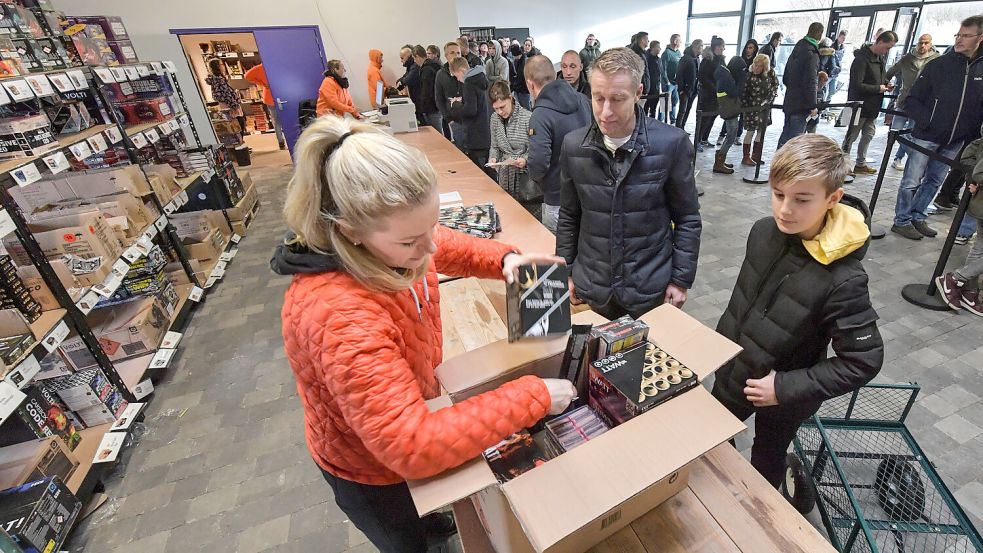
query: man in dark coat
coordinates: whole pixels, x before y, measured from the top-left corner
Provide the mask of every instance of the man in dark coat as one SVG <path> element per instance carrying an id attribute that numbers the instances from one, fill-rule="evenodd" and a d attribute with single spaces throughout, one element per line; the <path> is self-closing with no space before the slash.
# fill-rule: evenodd
<path id="1" fill-rule="evenodd" d="M 589 100 L 591 97 L 591 91 L 586 69 L 582 64 L 580 56 L 575 50 L 567 50 L 561 59 L 561 70 L 557 72 L 557 79 L 562 79 L 569 83 L 576 91 L 585 95 Z"/>
<path id="2" fill-rule="evenodd" d="M 423 118 L 420 109 L 421 100 L 420 93 L 422 84 L 420 68 L 414 55 L 412 48 L 403 47 L 400 51 L 400 59 L 402 64 L 405 69 L 404 75 L 399 78 L 396 83 L 397 90 L 408 89 L 409 96 L 414 105 L 418 122 Z M 422 46 L 418 46 L 422 52 L 422 57 L 425 58 L 426 54 Z"/>
<path id="3" fill-rule="evenodd" d="M 878 170 L 868 165 L 865 160 L 868 147 L 876 132 L 875 124 L 879 115 L 884 93 L 893 89 L 895 85 L 887 83 L 886 72 L 886 55 L 897 42 L 898 36 L 892 31 L 883 31 L 873 44 L 865 45 L 855 52 L 850 71 L 850 78 L 848 96 L 848 101 L 863 101 L 859 123 L 850 126 L 844 140 L 843 151 L 849 154 L 853 143 L 862 129 L 862 136 L 858 145 L 856 161 L 853 173 L 872 175 Z"/>
<path id="4" fill-rule="evenodd" d="M 676 78 L 679 96 L 679 109 L 676 121 L 676 126 L 681 129 L 685 127 L 689 114 L 697 96 L 698 85 L 697 76 L 700 58 L 703 47 L 703 41 L 696 38 L 689 47 L 685 49 L 677 67 Z"/>
<path id="5" fill-rule="evenodd" d="M 647 32 L 639 32 L 632 36 L 631 43 L 627 47 L 637 54 L 642 60 L 644 68 L 642 86 L 643 84 L 643 95 L 649 94 L 650 80 L 650 70 L 647 61 L 646 52 L 649 46 L 649 37 Z"/>
<path id="6" fill-rule="evenodd" d="M 665 302 L 681 307 L 695 278 L 700 241 L 701 221 L 693 171 L 694 156 L 691 144 L 683 130 L 644 116 L 637 103 L 642 94 L 643 69 L 640 59 L 625 47 L 605 51 L 595 62 L 591 75 L 594 123 L 566 135 L 561 156 L 561 204 L 557 235 L 557 255 L 564 258 L 572 270 L 571 295 L 575 303 L 586 302 L 593 310 L 611 319 L 627 314 L 637 317 Z"/>
<path id="7" fill-rule="evenodd" d="M 725 47 L 724 39 L 714 35 L 708 51 L 704 51 L 703 58 L 698 71 L 699 95 L 698 109 L 704 112 L 701 123 L 701 130 L 699 138 L 701 147 L 712 147 L 708 140 L 715 120 L 718 107 L 717 93 L 718 93 L 715 77 L 717 69 L 725 65 L 726 60 L 723 54 Z"/>
<path id="8" fill-rule="evenodd" d="M 783 38 L 783 34 L 780 32 L 774 32 L 770 37 L 768 42 L 760 48 L 759 53 L 764 54 L 769 56 L 772 70 L 776 67 L 777 50 Z"/>
<path id="9" fill-rule="evenodd" d="M 420 70 L 421 83 L 420 94 L 420 103 L 417 107 L 418 112 L 421 114 L 423 123 L 432 127 L 439 132 L 442 132 L 442 116 L 438 108 L 435 95 L 436 78 L 441 69 L 440 63 L 426 55 L 426 50 L 424 50 L 424 59 L 421 63 L 417 52 L 414 56 L 421 65 Z"/>
<path id="10" fill-rule="evenodd" d="M 464 58 L 456 58 L 450 64 L 450 71 L 462 85 L 461 97 L 451 99 L 450 110 L 451 115 L 460 122 L 463 136 L 455 137 L 455 144 L 482 170 L 488 172 L 486 166 L 490 145 L 490 117 L 491 111 L 487 93 L 489 84 L 483 68 L 479 66 L 470 67 Z"/>
<path id="11" fill-rule="evenodd" d="M 786 89 L 783 110 L 785 117 L 784 127 L 778 143 L 779 149 L 790 139 L 806 132 L 807 117 L 817 115 L 818 100 L 817 95 L 819 63 L 819 42 L 822 38 L 824 30 L 823 23 L 813 22 L 809 27 L 807 35 L 796 44 L 786 64 L 783 79 Z"/>
<path id="12" fill-rule="evenodd" d="M 434 93 L 435 102 L 444 121 L 448 122 L 451 133 L 451 138 L 456 142 L 457 136 L 463 132 L 459 121 L 452 116 L 450 109 L 450 102 L 452 98 L 460 97 L 462 85 L 450 71 L 448 63 L 461 56 L 460 46 L 455 42 L 447 42 L 444 47 L 444 54 L 447 61 L 436 75 Z"/>
<path id="13" fill-rule="evenodd" d="M 660 98 L 656 96 L 662 93 L 663 68 L 661 57 L 661 45 L 659 41 L 651 41 L 648 49 L 646 52 L 646 60 L 649 70 L 649 85 L 647 94 L 652 97 L 647 99 L 644 108 L 647 116 L 652 117 L 657 116 L 659 112 Z M 661 120 L 664 120 L 665 113 L 661 115 Z"/>

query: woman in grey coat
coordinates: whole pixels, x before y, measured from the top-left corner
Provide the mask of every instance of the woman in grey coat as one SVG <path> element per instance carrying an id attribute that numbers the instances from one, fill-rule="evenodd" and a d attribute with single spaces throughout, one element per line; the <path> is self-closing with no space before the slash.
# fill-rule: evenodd
<path id="1" fill-rule="evenodd" d="M 519 194 L 519 182 L 528 178 L 526 168 L 529 146 L 529 136 L 528 132 L 531 112 L 525 109 L 514 100 L 507 82 L 498 80 L 490 88 L 488 93 L 494 112 L 490 117 L 491 143 L 489 154 L 489 164 L 503 164 L 493 166 L 497 171 L 497 181 L 502 188 L 534 215 L 538 217 L 536 211 L 540 209 L 541 199 L 534 198 L 523 201 Z"/>

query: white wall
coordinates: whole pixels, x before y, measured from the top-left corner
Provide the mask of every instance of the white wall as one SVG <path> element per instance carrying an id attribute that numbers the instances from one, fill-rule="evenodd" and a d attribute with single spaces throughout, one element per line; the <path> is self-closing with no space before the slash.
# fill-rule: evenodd
<path id="1" fill-rule="evenodd" d="M 659 40 L 665 47 L 671 34 L 677 33 L 685 37 L 688 0 L 621 0 L 611 3 L 595 0 L 567 0 L 563 2 L 530 2 L 492 7 L 490 3 L 477 0 L 456 0 L 460 26 L 528 27 L 537 47 L 555 63 L 559 63 L 564 51 L 571 49 L 579 51 L 583 46 L 587 34 L 592 33 L 600 40 L 602 49 L 627 45 L 635 32 L 647 31 L 651 40 Z"/>
<path id="2" fill-rule="evenodd" d="M 177 37 L 167 31 L 173 28 L 218 28 L 299 25 L 319 25 L 328 60 L 336 57 L 346 63 L 352 83 L 351 91 L 357 106 L 364 109 L 369 108 L 366 76 L 369 49 L 375 48 L 384 51 L 384 75 L 393 81 L 403 73 L 397 54 L 404 43 L 441 44 L 459 36 L 455 0 L 427 0 L 424 7 L 416 3 L 388 1 L 367 3 L 332 0 L 171 0 L 167 2 L 150 2 L 143 0 L 54 0 L 55 8 L 71 15 L 114 15 L 122 17 L 141 60 L 174 60 L 178 67 L 178 77 L 197 127 L 206 142 L 215 142 L 204 108 L 195 91 L 194 78 L 186 63 Z"/>

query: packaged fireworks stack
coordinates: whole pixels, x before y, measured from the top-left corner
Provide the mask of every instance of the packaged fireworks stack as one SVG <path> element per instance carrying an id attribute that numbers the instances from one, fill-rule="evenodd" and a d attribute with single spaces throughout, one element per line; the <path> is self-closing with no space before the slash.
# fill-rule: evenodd
<path id="1" fill-rule="evenodd" d="M 646 340 L 648 336 L 648 326 L 643 322 L 634 320 L 630 316 L 626 315 L 620 318 L 596 327 L 592 331 L 592 336 L 598 339 L 594 359 L 599 359 L 629 348 Z"/>
<path id="2" fill-rule="evenodd" d="M 490 238 L 501 231 L 500 219 L 492 203 L 470 206 L 463 206 L 445 207 L 440 209 L 439 223 L 443 226 L 482 238 Z"/>
<path id="3" fill-rule="evenodd" d="M 560 378 L 565 378 L 573 383 L 578 393 L 578 398 L 570 406 L 577 407 L 586 404 L 588 395 L 588 349 L 592 327 L 589 323 L 585 325 L 572 325 L 561 366 Z"/>
<path id="4" fill-rule="evenodd" d="M 564 265 L 554 264 L 552 265 L 526 265 L 519 267 L 519 278 L 507 286 L 507 307 L 508 341 L 512 342 L 529 337 L 539 337 L 555 334 L 563 334 L 570 330 L 571 321 L 568 280 L 570 270 Z"/>
<path id="5" fill-rule="evenodd" d="M 34 322 L 41 316 L 42 307 L 32 296 L 22 280 L 18 275 L 17 270 L 8 255 L 0 255 L 0 309 L 16 309 L 24 315 L 28 322 Z"/>
<path id="6" fill-rule="evenodd" d="M 609 428 L 601 418 L 587 406 L 583 406 L 558 417 L 546 423 L 546 429 L 544 442 L 547 453 L 554 457 L 569 451 L 606 432 Z"/>
<path id="7" fill-rule="evenodd" d="M 536 444 L 531 434 L 527 431 L 523 430 L 507 438 L 496 445 L 484 451 L 484 455 L 490 467 L 500 483 L 504 483 L 544 463 L 551 458 L 544 454 Z"/>

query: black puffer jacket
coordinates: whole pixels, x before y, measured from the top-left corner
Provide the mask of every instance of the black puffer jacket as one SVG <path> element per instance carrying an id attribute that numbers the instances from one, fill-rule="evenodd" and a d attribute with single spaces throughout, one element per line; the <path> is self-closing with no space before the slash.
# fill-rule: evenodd
<path id="1" fill-rule="evenodd" d="M 711 60 L 704 59 L 699 65 L 698 74 L 698 82 L 699 86 L 698 97 L 699 101 L 698 108 L 705 112 L 714 112 L 718 110 L 717 94 L 718 93 L 715 76 L 718 67 L 723 67 L 726 61 L 724 55 L 716 56 Z"/>
<path id="2" fill-rule="evenodd" d="M 482 66 L 474 66 L 466 73 L 461 95 L 462 102 L 452 102 L 449 111 L 453 120 L 460 122 L 463 127 L 463 136 L 455 136 L 455 144 L 461 148 L 471 150 L 490 149 L 490 117 L 491 111 L 487 94 L 489 83 Z"/>
<path id="3" fill-rule="evenodd" d="M 775 385 L 779 406 L 804 405 L 808 412 L 814 411 L 822 401 L 853 390 L 867 383 L 879 372 L 883 361 L 883 345 L 876 323 L 877 317 L 868 295 L 868 278 L 862 264 L 869 240 L 847 255 L 826 265 L 815 260 L 797 236 L 781 233 L 772 217 L 757 220 L 749 235 L 747 253 L 729 304 L 717 327 L 717 331 L 743 348 L 738 357 L 717 371 L 712 394 L 734 413 L 748 414 L 753 408 L 743 392 L 746 380 L 765 377 L 773 368 L 776 372 Z M 861 200 L 844 195 L 842 204 L 859 209 L 869 220 L 869 212 Z M 827 357 L 827 349 L 831 342 L 836 356 Z"/>
<path id="4" fill-rule="evenodd" d="M 561 153 L 560 149 L 567 134 L 576 129 L 585 127 L 592 122 L 592 113 L 590 101 L 562 78 L 546 84 L 541 90 L 534 103 L 529 125 L 529 147 L 527 161 L 527 171 L 531 179 L 540 184 L 544 194 L 544 203 L 553 206 L 560 205 L 561 171 L 559 161 Z"/>
<path id="5" fill-rule="evenodd" d="M 848 101 L 862 101 L 861 116 L 865 118 L 874 118 L 878 116 L 884 94 L 878 88 L 886 82 L 886 70 L 884 57 L 873 53 L 869 45 L 865 45 L 855 51 L 854 58 L 850 70 L 850 77 L 848 95 Z"/>
<path id="6" fill-rule="evenodd" d="M 944 144 L 977 138 L 983 116 L 983 49 L 980 48 L 973 60 L 955 52 L 950 51 L 926 64 L 911 90 L 905 102 L 905 111 L 916 123 L 912 135 L 916 138 Z"/>
<path id="7" fill-rule="evenodd" d="M 679 92 L 685 92 L 691 99 L 697 92 L 697 74 L 699 62 L 697 58 L 692 55 L 691 48 L 687 48 L 684 52 L 677 67 L 676 80 Z"/>
<path id="8" fill-rule="evenodd" d="M 817 93 L 819 62 L 819 49 L 805 38 L 802 38 L 795 46 L 785 66 L 783 81 L 786 87 L 785 97 L 783 101 L 783 111 L 788 114 L 797 114 L 806 113 L 817 107 Z"/>
<path id="9" fill-rule="evenodd" d="M 561 201 L 557 232 L 557 255 L 563 257 L 571 267 L 578 296 L 594 307 L 606 304 L 612 296 L 635 317 L 661 304 L 666 287 L 671 282 L 684 289 L 691 288 L 695 278 L 702 226 L 693 172 L 694 153 L 692 144 L 683 130 L 648 117 L 636 106 L 636 127 L 630 139 L 613 154 L 603 145 L 603 137 L 596 123 L 568 134 L 564 142 L 561 158 Z"/>

